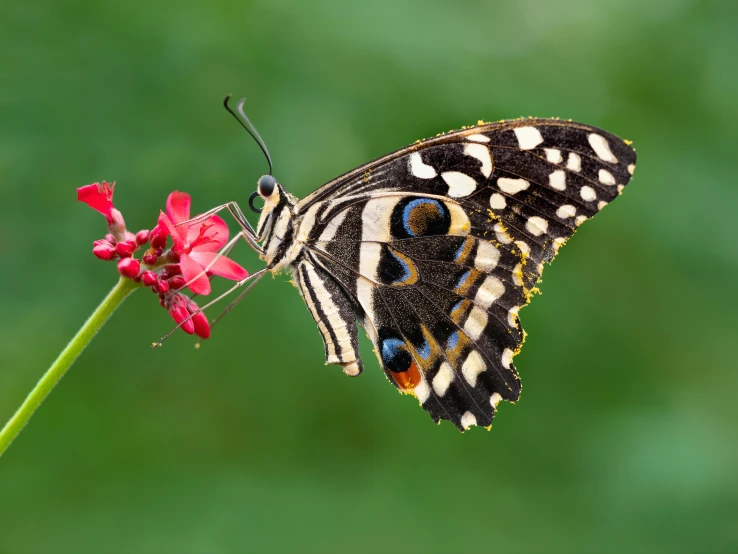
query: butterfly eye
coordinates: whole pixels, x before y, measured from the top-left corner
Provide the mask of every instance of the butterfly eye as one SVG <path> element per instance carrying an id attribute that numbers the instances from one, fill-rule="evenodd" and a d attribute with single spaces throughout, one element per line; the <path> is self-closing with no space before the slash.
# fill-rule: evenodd
<path id="1" fill-rule="evenodd" d="M 274 192 L 276 181 L 271 175 L 264 175 L 259 179 L 258 184 L 258 191 L 261 196 L 265 198 L 270 196 Z"/>

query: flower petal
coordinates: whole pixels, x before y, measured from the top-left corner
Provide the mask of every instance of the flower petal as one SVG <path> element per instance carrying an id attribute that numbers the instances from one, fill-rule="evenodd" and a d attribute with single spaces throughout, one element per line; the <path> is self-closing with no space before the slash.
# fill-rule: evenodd
<path id="1" fill-rule="evenodd" d="M 167 231 L 172 236 L 173 242 L 173 247 L 174 251 L 180 253 L 184 251 L 186 237 L 182 235 L 186 232 L 184 226 L 176 227 L 164 212 L 160 212 L 158 223 L 159 228 Z"/>
<path id="2" fill-rule="evenodd" d="M 177 191 L 173 191 L 169 196 L 166 203 L 166 212 L 171 221 L 176 225 L 182 222 L 187 221 L 190 217 L 191 198 L 189 194 Z"/>
<path id="3" fill-rule="evenodd" d="M 179 264 L 184 278 L 189 284 L 189 287 L 195 294 L 206 295 L 210 293 L 211 289 L 208 276 L 203 271 L 203 266 L 189 255 L 182 253 Z"/>
<path id="4" fill-rule="evenodd" d="M 78 201 L 82 202 L 105 216 L 111 222 L 111 211 L 113 208 L 113 195 L 115 183 L 111 184 L 104 181 L 102 184 L 96 183 L 77 188 Z"/>
<path id="5" fill-rule="evenodd" d="M 223 219 L 214 215 L 201 222 L 191 225 L 188 230 L 187 239 L 194 250 L 215 252 L 219 250 L 227 243 L 229 235 L 229 230 L 227 225 Z M 204 235 L 212 237 L 213 240 L 200 244 L 196 242 L 199 236 L 202 225 L 207 225 Z"/>
<path id="6" fill-rule="evenodd" d="M 189 256 L 204 268 L 208 268 L 208 272 L 215 274 L 230 280 L 239 281 L 247 277 L 248 273 L 246 270 L 234 261 L 224 256 L 217 257 L 219 255 L 215 252 L 192 251 Z M 211 267 L 208 267 L 214 259 L 215 261 Z"/>

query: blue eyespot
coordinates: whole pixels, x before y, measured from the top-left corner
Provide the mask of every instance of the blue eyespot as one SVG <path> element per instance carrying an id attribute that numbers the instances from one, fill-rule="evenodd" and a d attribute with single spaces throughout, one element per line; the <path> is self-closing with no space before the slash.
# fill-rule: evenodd
<path id="1" fill-rule="evenodd" d="M 382 359 L 385 364 L 389 364 L 397 357 L 401 350 L 405 345 L 402 340 L 391 338 L 387 338 L 382 343 L 382 353 L 381 351 Z"/>
<path id="2" fill-rule="evenodd" d="M 450 335 L 447 343 L 447 347 L 450 349 L 454 349 L 458 344 L 459 340 L 459 333 L 460 332 L 456 331 Z"/>
<path id="3" fill-rule="evenodd" d="M 442 203 L 436 200 L 425 198 L 419 198 L 409 202 L 404 208 L 402 218 L 404 228 L 408 235 L 414 237 L 446 233 L 441 229 L 435 228 L 441 226 L 446 218 L 446 211 Z M 437 212 L 430 211 L 420 214 L 416 213 L 415 216 L 416 221 L 410 221 L 414 211 L 423 206 L 433 206 Z"/>
<path id="4" fill-rule="evenodd" d="M 469 270 L 463 274 L 459 280 L 455 288 L 459 289 L 464 285 L 466 281 L 469 277 L 471 273 L 471 270 Z"/>
<path id="5" fill-rule="evenodd" d="M 418 354 L 425 360 L 426 360 L 430 357 L 431 351 L 430 345 L 428 341 L 426 339 L 421 347 L 417 349 Z"/>

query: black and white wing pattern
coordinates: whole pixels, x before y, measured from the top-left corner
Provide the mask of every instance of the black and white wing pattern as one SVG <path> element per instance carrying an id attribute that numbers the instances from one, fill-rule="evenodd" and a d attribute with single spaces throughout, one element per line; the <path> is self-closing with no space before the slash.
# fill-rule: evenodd
<path id="1" fill-rule="evenodd" d="M 298 237 L 307 252 L 295 266 L 297 282 L 322 332 L 328 363 L 340 363 L 351 376 L 362 371 L 358 354 L 356 319 L 365 327 L 388 378 L 401 392 L 415 395 L 434 420 L 448 419 L 462 431 L 473 425 L 490 426 L 500 400 L 517 401 L 522 387 L 513 362 L 525 335 L 518 321 L 518 310 L 529 302 L 544 266 L 577 228 L 619 195 L 633 173 L 636 155 L 628 143 L 611 134 L 589 126 L 561 120 L 523 119 L 475 126 L 422 141 L 345 174 L 298 202 L 293 213 L 300 221 Z"/>

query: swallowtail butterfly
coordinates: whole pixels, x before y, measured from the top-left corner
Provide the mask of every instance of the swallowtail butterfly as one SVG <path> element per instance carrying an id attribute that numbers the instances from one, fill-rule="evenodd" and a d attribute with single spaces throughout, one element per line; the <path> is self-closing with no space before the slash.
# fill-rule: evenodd
<path id="1" fill-rule="evenodd" d="M 268 264 L 262 271 L 290 271 L 324 341 L 326 363 L 340 365 L 348 376 L 357 376 L 364 370 L 358 349 L 358 324 L 366 330 L 388 380 L 403 393 L 415 396 L 434 421 L 449 420 L 462 431 L 473 425 L 490 426 L 500 400 L 517 401 L 522 387 L 513 360 L 525 338 L 517 314 L 530 300 L 543 269 L 577 228 L 618 196 L 632 176 L 637 156 L 629 143 L 609 133 L 587 125 L 554 119 L 521 119 L 476 125 L 421 141 L 352 170 L 299 201 L 269 174 L 259 178 L 257 193 L 265 202 L 255 231 L 235 204 L 226 205 L 244 227 L 244 236 Z"/>

